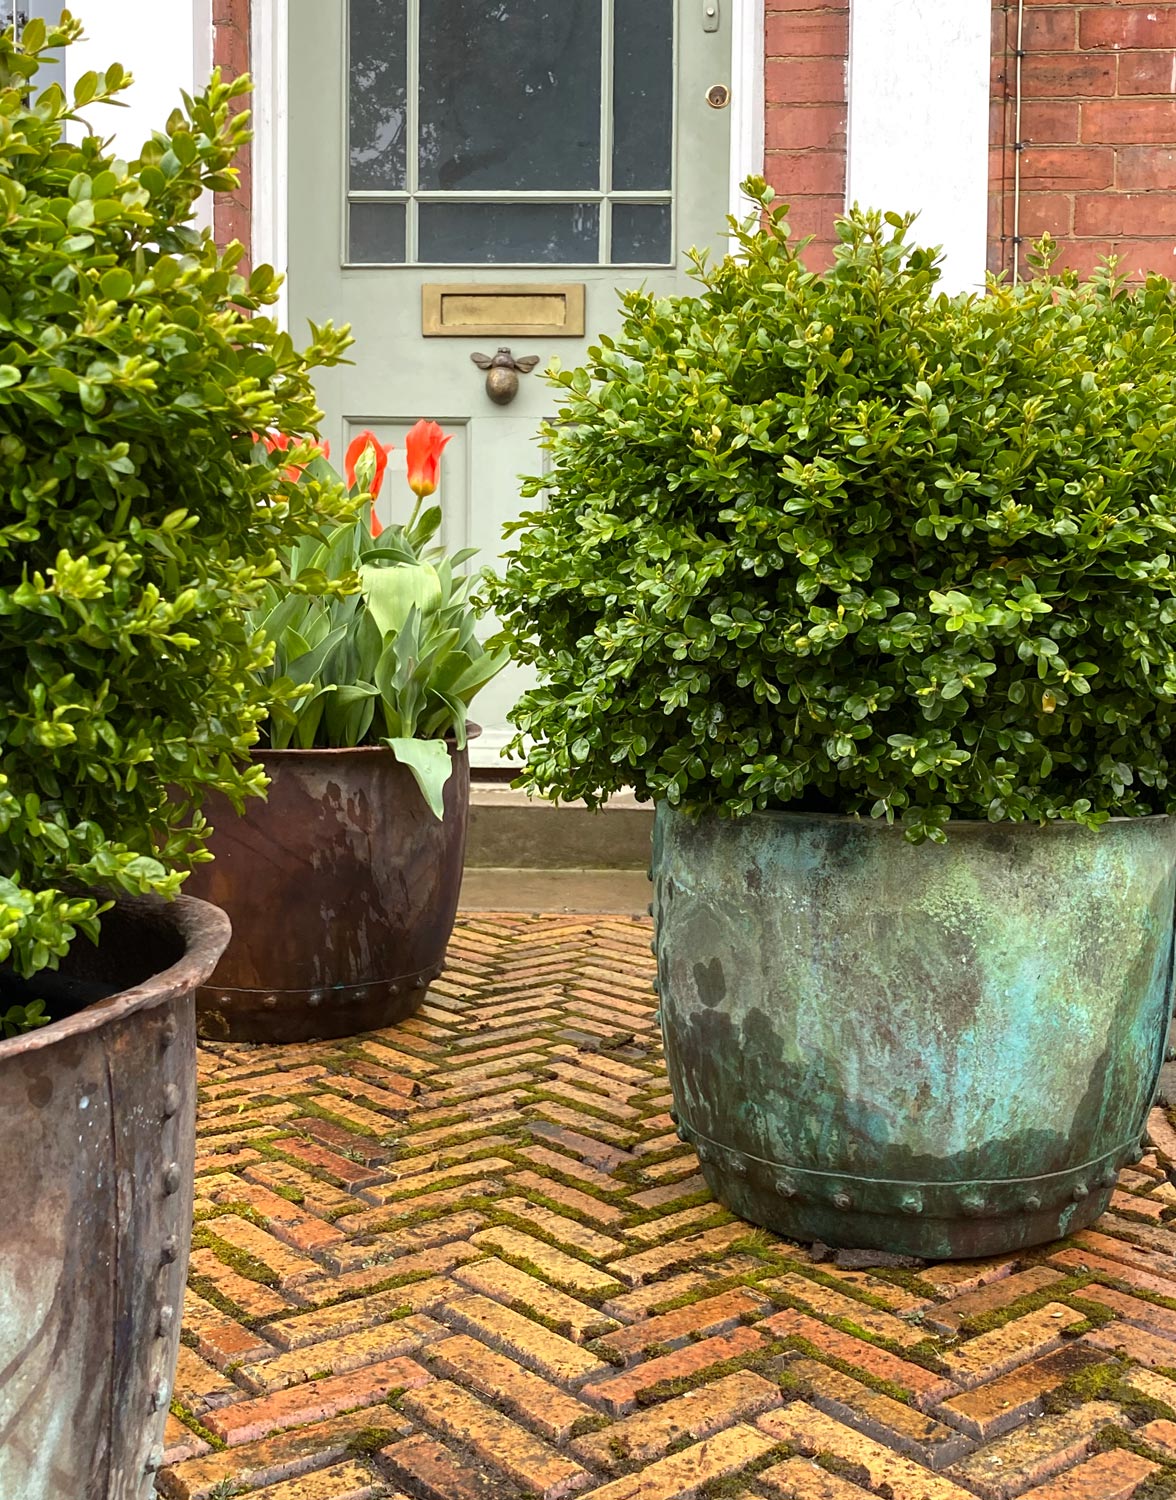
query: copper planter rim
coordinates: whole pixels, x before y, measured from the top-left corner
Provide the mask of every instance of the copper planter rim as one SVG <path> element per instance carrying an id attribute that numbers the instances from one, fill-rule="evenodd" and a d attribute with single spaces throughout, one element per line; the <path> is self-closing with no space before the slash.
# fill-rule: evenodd
<path id="1" fill-rule="evenodd" d="M 692 821 L 722 817 L 724 821 L 734 824 L 755 819 L 779 821 L 792 819 L 825 823 L 853 823 L 880 834 L 904 834 L 903 824 L 897 816 L 893 823 L 864 814 L 849 813 L 843 814 L 804 810 L 800 808 L 756 809 L 727 818 L 714 809 L 708 809 L 700 814 L 682 813 Z M 944 826 L 950 837 L 951 831 L 972 832 L 979 830 L 1041 836 L 1075 831 L 1097 837 L 1101 829 L 1091 829 L 1073 820 L 1055 819 L 1039 822 L 1032 819 L 1019 820 L 1004 819 L 994 822 L 983 819 L 952 819 Z M 1137 817 L 1113 816 L 1101 827 L 1153 824 L 1169 821 L 1173 814 L 1149 814 Z M 675 813 L 681 811 L 661 798 L 655 800 L 655 806 L 664 806 Z"/>
<path id="2" fill-rule="evenodd" d="M 194 897 L 178 896 L 172 901 L 150 897 L 119 899 L 118 906 L 123 911 L 164 918 L 172 927 L 184 946 L 181 956 L 171 967 L 146 976 L 140 983 L 87 1006 L 73 1014 L 15 1038 L 0 1041 L 0 1060 L 45 1049 L 68 1037 L 85 1035 L 142 1009 L 155 1006 L 192 992 L 210 976 L 231 936 L 230 918 L 218 907 Z"/>
<path id="3" fill-rule="evenodd" d="M 309 756 L 334 757 L 385 755 L 395 754 L 390 746 L 383 745 L 360 745 L 362 746 L 316 747 L 303 748 L 293 747 L 275 748 L 257 745 L 249 752 L 254 758 Z M 482 726 L 467 722 L 466 731 L 467 743 L 482 735 Z M 451 748 L 456 747 L 456 737 L 452 735 L 424 737 L 430 739 L 439 738 Z"/>

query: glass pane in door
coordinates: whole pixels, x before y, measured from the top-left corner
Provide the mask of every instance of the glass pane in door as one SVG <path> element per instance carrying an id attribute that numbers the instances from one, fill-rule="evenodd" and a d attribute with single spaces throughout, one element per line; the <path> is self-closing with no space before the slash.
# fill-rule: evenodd
<path id="1" fill-rule="evenodd" d="M 348 0 L 347 112 L 349 141 L 347 265 L 668 265 L 673 261 L 677 33 L 675 0 Z"/>
<path id="2" fill-rule="evenodd" d="M 352 190 L 403 190 L 406 186 L 407 138 L 407 0 L 351 0 L 349 11 L 349 136 L 350 186 Z"/>
<path id="3" fill-rule="evenodd" d="M 349 215 L 349 233 L 348 260 L 355 264 L 402 264 L 406 257 L 406 206 L 402 201 L 364 201 L 351 203 Z"/>
<path id="4" fill-rule="evenodd" d="M 640 204 L 619 201 L 612 208 L 612 243 L 609 259 L 612 264 L 669 264 L 673 259 L 671 244 L 671 209 L 669 204 Z"/>
<path id="5" fill-rule="evenodd" d="M 670 188 L 673 103 L 673 0 L 614 0 L 614 25 L 612 189 L 616 191 L 650 191 Z"/>
<path id="6" fill-rule="evenodd" d="M 600 92 L 601 0 L 420 0 L 420 102 L 419 187 L 438 190 L 569 191 L 600 188 Z"/>
<path id="7" fill-rule="evenodd" d="M 599 206 L 594 203 L 572 203 L 426 202 L 419 205 L 419 258 L 426 263 L 450 264 L 509 263 L 585 264 L 597 262 L 599 238 Z"/>

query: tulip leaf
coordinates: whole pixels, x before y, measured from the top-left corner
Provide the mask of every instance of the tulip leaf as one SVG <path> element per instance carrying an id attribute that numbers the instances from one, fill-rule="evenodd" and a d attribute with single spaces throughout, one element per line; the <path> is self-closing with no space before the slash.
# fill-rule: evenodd
<path id="1" fill-rule="evenodd" d="M 390 737 L 382 741 L 395 755 L 398 761 L 410 771 L 431 810 L 439 820 L 444 817 L 443 791 L 452 771 L 452 759 L 446 742 L 441 739 L 423 739 L 399 737 Z"/>
<path id="2" fill-rule="evenodd" d="M 422 614 L 437 608 L 442 602 L 441 582 L 436 569 L 430 564 L 416 563 L 387 568 L 363 566 L 360 573 L 366 607 L 384 636 L 400 631 L 414 605 Z"/>

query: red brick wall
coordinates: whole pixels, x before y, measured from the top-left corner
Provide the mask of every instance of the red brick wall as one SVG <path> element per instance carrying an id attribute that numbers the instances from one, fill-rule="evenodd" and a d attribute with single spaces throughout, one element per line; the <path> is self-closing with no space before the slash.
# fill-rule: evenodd
<path id="1" fill-rule="evenodd" d="M 1046 230 L 1063 243 L 1063 263 L 1089 272 L 1103 253 L 1123 256 L 1123 270 L 1132 275 L 1151 269 L 1176 275 L 1176 7 L 1122 0 L 1081 4 L 1026 0 L 1022 57 L 1021 253 Z M 1016 0 L 997 0 L 994 12 L 990 267 L 1007 270 L 1013 265 L 1013 175 L 1015 136 Z"/>
<path id="2" fill-rule="evenodd" d="M 791 223 L 796 236 L 816 235 L 809 261 L 816 264 L 828 261 L 833 243 L 833 219 L 843 211 L 846 179 L 847 81 L 849 0 L 766 0 L 765 75 L 765 175 L 780 197 L 792 205 Z"/>
<path id="3" fill-rule="evenodd" d="M 213 60 L 228 79 L 250 71 L 250 40 L 251 0 L 213 0 Z M 236 163 L 240 176 L 239 187 L 232 193 L 216 194 L 214 208 L 214 233 L 219 244 L 224 245 L 234 240 L 242 241 L 248 252 L 251 242 L 252 165 L 250 148 L 245 146 Z M 238 101 L 239 108 L 249 108 L 248 98 Z"/>

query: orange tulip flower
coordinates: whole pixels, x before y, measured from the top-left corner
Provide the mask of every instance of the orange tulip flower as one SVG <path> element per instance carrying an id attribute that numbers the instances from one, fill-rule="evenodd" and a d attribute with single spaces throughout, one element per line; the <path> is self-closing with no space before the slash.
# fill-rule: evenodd
<path id="1" fill-rule="evenodd" d="M 383 445 L 371 431 L 365 430 L 355 437 L 349 445 L 345 457 L 345 475 L 349 489 L 356 486 L 356 467 L 366 448 L 370 445 L 374 451 L 375 461 L 375 471 L 369 488 L 374 500 L 380 492 L 389 455 L 394 445 Z M 373 535 L 379 534 L 373 530 Z"/>
<path id="2" fill-rule="evenodd" d="M 441 454 L 447 443 L 451 440 L 452 434 L 445 434 L 437 422 L 420 420 L 407 434 L 405 440 L 408 484 L 420 500 L 434 493 L 437 487 Z"/>

